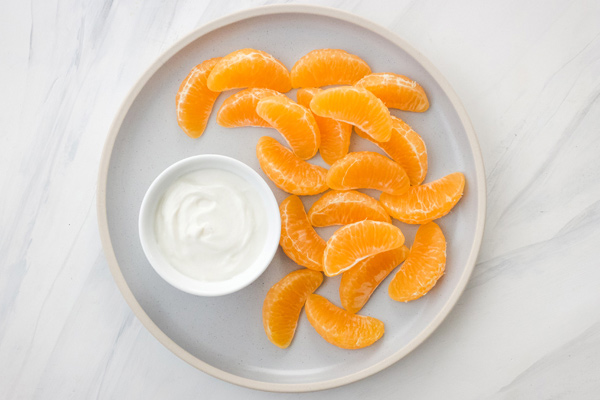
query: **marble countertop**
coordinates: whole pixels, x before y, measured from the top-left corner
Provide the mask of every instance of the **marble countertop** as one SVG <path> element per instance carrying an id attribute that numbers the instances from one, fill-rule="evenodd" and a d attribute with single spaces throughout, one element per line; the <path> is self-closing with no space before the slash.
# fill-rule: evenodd
<path id="1" fill-rule="evenodd" d="M 35 0 L 3 2 L 0 17 L 0 171 L 0 397 L 4 399 L 66 399 L 263 398 L 397 399 L 598 399 L 600 388 L 600 74 L 600 3 L 594 0 L 425 2 L 411 1 L 310 1 L 350 11 L 385 26 L 410 42 L 439 68 L 459 94 L 474 124 L 484 156 L 488 182 L 488 215 L 483 245 L 474 274 L 453 312 L 426 342 L 395 365 L 361 382 L 315 394 L 270 394 L 237 387 L 204 374 L 174 356 L 147 332 L 126 304 L 111 277 L 100 243 L 95 212 L 96 175 L 102 147 L 112 118 L 129 88 L 156 57 L 182 36 L 210 20 L 244 8 L 278 2 L 248 0 L 233 2 L 185 0 L 174 2 L 127 0 Z"/>

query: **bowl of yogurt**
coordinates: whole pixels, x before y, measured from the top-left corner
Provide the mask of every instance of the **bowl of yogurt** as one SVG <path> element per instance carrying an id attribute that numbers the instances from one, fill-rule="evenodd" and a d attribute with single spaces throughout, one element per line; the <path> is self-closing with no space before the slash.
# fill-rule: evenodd
<path id="1" fill-rule="evenodd" d="M 187 293 L 203 296 L 219 296 L 235 292 L 249 285 L 263 273 L 273 259 L 279 244 L 281 225 L 278 203 L 268 185 L 257 172 L 242 162 L 226 156 L 208 154 L 187 158 L 172 165 L 162 172 L 151 184 L 142 201 L 139 218 L 139 232 L 142 248 L 153 269 L 165 280 L 173 286 Z"/>

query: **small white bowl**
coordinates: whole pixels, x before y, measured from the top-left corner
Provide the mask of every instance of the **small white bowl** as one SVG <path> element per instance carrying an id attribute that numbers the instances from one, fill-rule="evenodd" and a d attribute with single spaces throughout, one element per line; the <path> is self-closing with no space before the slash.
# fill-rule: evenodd
<path id="1" fill-rule="evenodd" d="M 142 202 L 139 217 L 139 234 L 142 247 L 147 258 L 154 269 L 162 278 L 173 286 L 187 293 L 202 296 L 219 296 L 235 292 L 247 286 L 257 279 L 265 270 L 273 259 L 279 245 L 281 225 L 278 203 L 269 187 L 259 174 L 245 164 L 227 156 L 208 154 L 187 158 L 175 163 L 162 172 L 152 183 L 146 193 Z M 266 212 L 267 226 L 267 236 L 262 250 L 254 262 L 241 273 L 226 280 L 212 282 L 200 281 L 182 274 L 165 259 L 155 237 L 154 222 L 156 210 L 159 202 L 163 195 L 173 182 L 182 176 L 191 172 L 207 168 L 214 169 L 221 169 L 236 174 L 254 187 L 259 194 Z"/>

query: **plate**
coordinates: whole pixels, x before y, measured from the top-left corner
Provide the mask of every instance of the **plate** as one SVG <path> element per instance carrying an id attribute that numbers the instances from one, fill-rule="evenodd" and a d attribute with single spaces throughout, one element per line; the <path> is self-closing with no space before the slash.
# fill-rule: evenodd
<path id="1" fill-rule="evenodd" d="M 120 290 L 137 317 L 158 340 L 179 357 L 201 370 L 223 380 L 251 388 L 274 391 L 311 391 L 343 385 L 371 375 L 396 362 L 425 340 L 450 311 L 466 284 L 473 268 L 482 238 L 485 212 L 485 185 L 483 165 L 475 134 L 464 109 L 453 90 L 432 64 L 404 41 L 384 28 L 356 16 L 336 10 L 312 6 L 281 5 L 251 9 L 216 20 L 198 29 L 178 42 L 154 62 L 133 87 L 120 108 L 108 135 L 99 171 L 98 194 L 98 217 L 102 242 L 111 271 Z M 214 111 L 203 137 L 196 140 L 188 138 L 177 126 L 175 111 L 175 97 L 180 83 L 192 67 L 204 60 L 246 47 L 257 48 L 272 54 L 290 68 L 299 57 L 316 48 L 340 48 L 361 56 L 375 72 L 397 72 L 417 80 L 428 93 L 431 105 L 426 113 L 391 112 L 403 119 L 421 135 L 427 144 L 430 163 L 427 182 L 455 171 L 463 171 L 467 180 L 464 197 L 451 213 L 438 221 L 448 240 L 447 273 L 428 295 L 411 303 L 397 303 L 388 298 L 386 287 L 390 276 L 360 313 L 381 319 L 387 328 L 384 337 L 372 346 L 361 350 L 343 350 L 326 343 L 312 328 L 303 313 L 292 345 L 284 351 L 268 342 L 262 326 L 261 307 L 267 290 L 284 275 L 298 267 L 279 250 L 266 272 L 250 286 L 234 294 L 213 298 L 205 298 L 187 294 L 172 287 L 156 274 L 144 256 L 137 232 L 138 213 L 144 194 L 155 177 L 168 166 L 184 158 L 205 153 L 223 154 L 241 160 L 262 174 L 255 153 L 258 138 L 265 135 L 280 138 L 275 130 L 263 128 L 224 128 L 216 124 Z M 338 285 L 340 277 L 326 279 L 318 292 L 339 305 Z M 354 134 L 351 150 L 379 150 Z M 411 244 L 417 227 L 398 223 Z M 270 183 L 278 202 L 288 195 Z M 319 196 L 303 197 L 307 209 Z M 220 96 L 215 106 L 216 111 L 232 91 Z M 318 230 L 326 239 L 332 232 L 332 228 Z M 317 155 L 311 162 L 326 166 Z"/>

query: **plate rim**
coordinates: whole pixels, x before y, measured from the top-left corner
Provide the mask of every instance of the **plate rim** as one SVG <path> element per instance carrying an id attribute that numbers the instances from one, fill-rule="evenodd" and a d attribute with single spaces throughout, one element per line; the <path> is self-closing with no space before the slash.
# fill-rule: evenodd
<path id="1" fill-rule="evenodd" d="M 177 41 L 158 56 L 136 81 L 121 103 L 109 129 L 101 155 L 97 180 L 97 217 L 101 242 L 111 274 L 126 302 L 143 325 L 157 340 L 178 357 L 201 371 L 224 381 L 248 388 L 274 392 L 308 392 L 339 387 L 368 377 L 390 366 L 408 354 L 426 340 L 448 315 L 464 290 L 474 268 L 483 238 L 486 210 L 486 184 L 483 160 L 477 137 L 469 117 L 458 96 L 445 78 L 430 61 L 406 41 L 390 30 L 374 22 L 346 11 L 324 6 L 284 4 L 263 6 L 241 10 L 213 20 L 197 28 Z M 451 102 L 465 130 L 474 160 L 476 178 L 478 189 L 478 211 L 474 238 L 464 271 L 452 293 L 442 308 L 422 331 L 406 345 L 382 360 L 361 370 L 338 378 L 314 382 L 296 383 L 280 383 L 268 382 L 242 377 L 218 368 L 199 359 L 182 348 L 161 330 L 146 313 L 133 294 L 123 275 L 117 260 L 109 233 L 106 204 L 106 191 L 109 165 L 115 142 L 125 117 L 138 94 L 154 73 L 173 56 L 190 43 L 204 35 L 224 26 L 250 18 L 274 14 L 308 14 L 333 18 L 359 26 L 385 38 L 411 55 L 433 78 L 440 86 Z"/>

